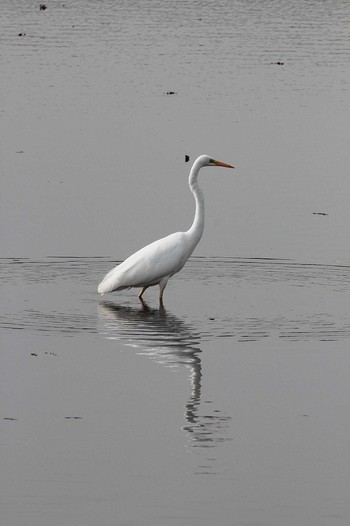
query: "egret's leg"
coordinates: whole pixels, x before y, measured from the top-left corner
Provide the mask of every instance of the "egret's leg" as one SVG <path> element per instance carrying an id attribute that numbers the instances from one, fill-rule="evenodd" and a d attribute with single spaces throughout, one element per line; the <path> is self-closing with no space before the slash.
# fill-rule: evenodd
<path id="1" fill-rule="evenodd" d="M 167 277 L 165 278 L 164 278 L 160 281 L 159 286 L 160 290 L 159 299 L 160 304 L 163 305 L 163 293 L 166 286 L 169 278 Z"/>
<path id="2" fill-rule="evenodd" d="M 142 296 L 146 290 L 147 290 L 148 286 L 144 286 L 144 288 L 143 286 L 138 296 L 138 297 L 142 302 Z"/>

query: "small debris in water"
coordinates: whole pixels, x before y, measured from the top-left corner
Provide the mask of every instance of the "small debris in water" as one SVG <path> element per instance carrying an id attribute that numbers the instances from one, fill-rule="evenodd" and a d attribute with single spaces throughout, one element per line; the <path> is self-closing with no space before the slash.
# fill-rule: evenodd
<path id="1" fill-rule="evenodd" d="M 328 213 L 320 212 L 313 212 L 313 215 L 328 216 Z"/>
<path id="2" fill-rule="evenodd" d="M 278 61 L 276 62 L 271 62 L 272 65 L 284 65 L 284 62 Z"/>
<path id="3" fill-rule="evenodd" d="M 65 419 L 73 419 L 77 420 L 78 419 L 82 419 L 82 417 L 78 416 L 66 416 Z"/>
<path id="4" fill-rule="evenodd" d="M 165 93 L 168 95 L 174 95 L 177 93 L 174 91 L 169 91 Z"/>
<path id="5" fill-rule="evenodd" d="M 40 4 L 40 10 L 42 11 L 47 9 L 47 6 L 44 4 Z"/>
<path id="6" fill-rule="evenodd" d="M 22 150 L 18 151 L 15 152 L 18 154 L 22 154 L 25 152 Z"/>
<path id="7" fill-rule="evenodd" d="M 13 421 L 17 421 L 17 419 L 15 418 L 8 417 L 4 417 L 3 420 Z"/>
<path id="8" fill-rule="evenodd" d="M 38 355 L 36 353 L 32 353 L 29 355 L 34 356 L 36 357 Z"/>
<path id="9" fill-rule="evenodd" d="M 209 320 L 215 320 L 215 318 L 213 317 L 209 317 Z"/>
<path id="10" fill-rule="evenodd" d="M 189 162 L 190 158 L 188 155 L 185 155 L 185 161 L 186 163 Z"/>
<path id="11" fill-rule="evenodd" d="M 19 33 L 18 36 L 22 37 L 26 35 L 25 33 Z"/>

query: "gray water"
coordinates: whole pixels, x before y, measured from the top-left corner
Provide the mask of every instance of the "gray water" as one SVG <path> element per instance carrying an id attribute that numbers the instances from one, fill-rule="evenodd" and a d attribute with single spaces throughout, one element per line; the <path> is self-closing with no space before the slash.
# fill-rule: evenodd
<path id="1" fill-rule="evenodd" d="M 350 257 L 347 228 L 350 221 L 348 172 L 349 160 L 350 9 L 348 1 L 301 2 L 270 1 L 62 2 L 51 0 L 43 11 L 36 2 L 3 1 L 0 25 L 1 111 L 1 301 L 1 522 L 9 526 L 62 526 L 235 525 L 262 524 L 274 526 L 350 524 L 349 397 L 349 309 Z M 137 299 L 135 290 L 98 297 L 96 284 L 113 265 L 144 244 L 173 231 L 188 228 L 193 216 L 193 199 L 187 187 L 188 164 L 184 160 L 204 153 L 237 166 L 233 174 L 213 168 L 200 172 L 207 210 L 205 233 L 195 253 L 181 273 L 170 280 L 165 292 L 165 309 L 159 308 L 156 289 L 146 290 L 144 307 Z"/>

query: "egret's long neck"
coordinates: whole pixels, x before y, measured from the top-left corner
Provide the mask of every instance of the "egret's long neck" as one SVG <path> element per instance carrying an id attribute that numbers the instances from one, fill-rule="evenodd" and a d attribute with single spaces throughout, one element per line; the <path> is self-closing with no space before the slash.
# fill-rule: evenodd
<path id="1" fill-rule="evenodd" d="M 205 213 L 203 192 L 198 183 L 197 178 L 200 167 L 195 163 L 192 168 L 189 177 L 189 185 L 192 192 L 194 196 L 195 202 L 195 214 L 193 223 L 188 232 L 192 239 L 194 246 L 198 243 L 202 236 L 204 225 Z"/>

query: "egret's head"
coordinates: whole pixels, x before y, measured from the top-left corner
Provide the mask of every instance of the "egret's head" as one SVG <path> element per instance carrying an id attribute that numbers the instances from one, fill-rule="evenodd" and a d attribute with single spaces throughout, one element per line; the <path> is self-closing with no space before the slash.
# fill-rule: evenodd
<path id="1" fill-rule="evenodd" d="M 234 166 L 230 165 L 214 159 L 207 155 L 202 155 L 196 160 L 200 162 L 201 166 L 219 166 L 229 168 L 234 168 Z"/>

